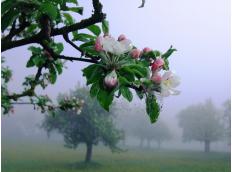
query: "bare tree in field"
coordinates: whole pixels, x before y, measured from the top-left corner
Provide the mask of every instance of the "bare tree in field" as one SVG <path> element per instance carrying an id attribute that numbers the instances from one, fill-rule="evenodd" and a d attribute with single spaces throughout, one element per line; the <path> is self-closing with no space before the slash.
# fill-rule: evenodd
<path id="1" fill-rule="evenodd" d="M 208 100 L 204 103 L 190 106 L 182 110 L 178 115 L 179 122 L 179 126 L 183 129 L 183 140 L 185 141 L 189 141 L 193 140 L 203 142 L 204 144 L 204 151 L 206 152 L 210 152 L 210 143 L 219 140 L 223 135 L 223 126 L 220 122 L 219 117 L 219 111 L 214 105 L 211 100 Z"/>

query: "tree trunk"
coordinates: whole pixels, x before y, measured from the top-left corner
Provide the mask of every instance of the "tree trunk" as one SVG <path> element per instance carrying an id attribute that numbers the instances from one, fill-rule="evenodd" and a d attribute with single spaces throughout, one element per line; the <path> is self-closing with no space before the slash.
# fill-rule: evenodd
<path id="1" fill-rule="evenodd" d="M 86 146 L 87 147 L 85 159 L 85 163 L 89 163 L 91 161 L 92 155 L 92 145 L 93 147 L 92 143 L 87 143 Z"/>
<path id="2" fill-rule="evenodd" d="M 206 153 L 210 152 L 210 141 L 209 140 L 205 140 L 204 143 L 204 152 L 206 152 Z"/>
<path id="3" fill-rule="evenodd" d="M 122 145 L 125 146 L 126 146 L 126 140 L 124 138 L 122 141 Z"/>
<path id="4" fill-rule="evenodd" d="M 147 148 L 151 148 L 151 143 L 150 145 L 151 140 L 148 139 L 147 142 Z"/>
<path id="5" fill-rule="evenodd" d="M 160 151 L 161 147 L 161 141 L 159 139 L 157 143 L 158 143 L 158 148 Z"/>
<path id="6" fill-rule="evenodd" d="M 144 140 L 142 137 L 140 140 L 140 148 L 143 148 L 143 144 Z"/>

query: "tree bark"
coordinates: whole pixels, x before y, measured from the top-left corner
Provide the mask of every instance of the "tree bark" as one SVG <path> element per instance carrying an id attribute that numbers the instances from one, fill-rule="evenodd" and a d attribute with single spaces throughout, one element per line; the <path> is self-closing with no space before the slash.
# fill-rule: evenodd
<path id="1" fill-rule="evenodd" d="M 85 163 L 89 163 L 91 161 L 92 155 L 92 145 L 93 147 L 92 143 L 87 143 L 86 145 L 87 149 L 86 150 Z"/>
<path id="2" fill-rule="evenodd" d="M 210 152 L 210 141 L 209 140 L 205 140 L 204 143 L 204 152 L 206 153 Z"/>

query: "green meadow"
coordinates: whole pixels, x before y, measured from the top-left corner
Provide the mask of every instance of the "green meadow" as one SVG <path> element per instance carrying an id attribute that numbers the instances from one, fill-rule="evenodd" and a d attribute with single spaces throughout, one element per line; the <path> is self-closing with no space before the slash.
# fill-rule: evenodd
<path id="1" fill-rule="evenodd" d="M 222 153 L 214 152 L 206 154 L 202 152 L 192 151 L 188 151 L 166 150 L 166 151 L 151 149 L 150 150 L 146 149 L 142 150 L 134 148 L 128 148 L 125 152 L 112 154 L 109 150 L 103 147 L 94 147 L 92 163 L 88 164 L 83 163 L 85 152 L 85 146 L 80 146 L 77 150 L 72 150 L 65 148 L 61 145 L 49 143 L 25 143 L 24 142 L 14 142 L 2 143 L 2 172 L 74 172 L 90 172 L 94 171 L 99 172 L 230 172 L 230 153 Z"/>

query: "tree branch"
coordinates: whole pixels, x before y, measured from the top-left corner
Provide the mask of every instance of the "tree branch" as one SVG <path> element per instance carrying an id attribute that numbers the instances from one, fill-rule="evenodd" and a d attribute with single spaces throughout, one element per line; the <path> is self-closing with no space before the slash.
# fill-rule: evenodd
<path id="1" fill-rule="evenodd" d="M 52 48 L 51 48 L 42 41 L 41 40 L 40 45 L 47 51 L 48 51 L 51 56 L 55 59 L 62 59 L 72 61 L 79 61 L 93 63 L 98 63 L 98 61 L 94 59 L 90 59 L 82 58 L 73 57 L 61 55 L 56 54 L 53 50 Z"/>
<path id="2" fill-rule="evenodd" d="M 104 20 L 106 16 L 102 11 L 102 5 L 99 0 L 92 0 L 94 11 L 94 12 L 90 18 L 82 20 L 79 22 L 69 26 L 65 26 L 57 29 L 53 29 L 50 36 L 54 36 L 66 34 L 70 32 L 75 31 L 86 28 L 87 27 L 102 21 Z M 30 37 L 19 40 L 13 41 L 2 39 L 1 42 L 2 45 L 1 52 L 3 52 L 9 49 L 25 45 L 33 43 L 37 43 L 40 42 L 43 37 L 44 36 L 42 32 L 40 32 L 35 35 Z"/>
<path id="3" fill-rule="evenodd" d="M 69 26 L 65 26 L 61 28 L 55 29 L 53 29 L 51 34 L 52 36 L 61 35 L 65 33 L 67 33 L 78 30 L 83 29 L 96 23 L 100 22 L 104 20 L 106 16 L 107 15 L 102 12 L 102 5 L 99 0 L 92 0 L 94 11 L 94 12 L 90 18 L 82 20 L 78 23 Z"/>
<path id="4" fill-rule="evenodd" d="M 42 68 L 44 67 L 39 67 L 36 74 L 34 81 L 32 82 L 31 82 L 30 86 L 31 84 L 31 88 L 28 89 L 19 94 L 14 94 L 6 96 L 10 99 L 14 99 L 13 100 L 17 101 L 18 98 L 28 96 L 33 96 L 34 94 L 35 87 L 37 86 L 39 79 L 42 74 Z"/>
<path id="5" fill-rule="evenodd" d="M 97 56 L 93 56 L 90 54 L 85 52 L 79 47 L 70 40 L 68 34 L 64 34 L 63 36 L 64 40 L 68 43 L 74 48 L 80 52 L 81 52 L 81 56 L 85 56 L 89 57 L 93 59 L 99 60 L 101 58 Z"/>
<path id="6" fill-rule="evenodd" d="M 5 41 L 9 40 L 9 41 L 15 36 L 22 32 L 26 27 L 30 26 L 30 23 L 26 21 L 25 14 L 22 14 L 22 21 L 20 23 L 18 28 L 16 28 L 16 21 L 17 19 L 13 22 L 12 27 L 9 33 L 6 37 L 4 37 L 2 41 L 4 42 Z"/>
<path id="7" fill-rule="evenodd" d="M 58 59 L 62 59 L 72 61 L 79 61 L 93 63 L 98 63 L 98 61 L 90 59 L 83 58 L 71 57 L 70 56 L 58 55 L 57 57 Z"/>

